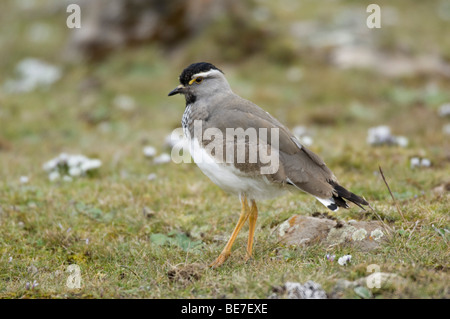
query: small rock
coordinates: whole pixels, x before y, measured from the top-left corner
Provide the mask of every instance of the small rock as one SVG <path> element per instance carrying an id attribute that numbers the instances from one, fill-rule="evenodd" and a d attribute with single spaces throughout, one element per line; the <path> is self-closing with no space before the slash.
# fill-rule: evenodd
<path id="1" fill-rule="evenodd" d="M 439 116 L 443 117 L 450 116 L 450 103 L 446 103 L 442 105 L 439 108 L 438 112 Z"/>
<path id="2" fill-rule="evenodd" d="M 58 171 L 52 171 L 48 176 L 49 180 L 51 181 L 55 181 L 59 179 L 60 177 L 60 175 Z"/>
<path id="3" fill-rule="evenodd" d="M 405 279 L 398 275 L 394 273 L 375 272 L 367 276 L 359 279 L 355 281 L 356 284 L 362 286 L 368 286 L 374 288 L 383 289 L 390 285 L 399 285 L 405 282 Z"/>
<path id="4" fill-rule="evenodd" d="M 153 157 L 155 156 L 157 152 L 155 147 L 151 146 L 146 146 L 143 148 L 143 152 L 146 157 Z"/>
<path id="5" fill-rule="evenodd" d="M 407 138 L 403 136 L 397 136 L 394 138 L 395 144 L 396 144 L 401 147 L 407 147 L 409 143 L 409 142 L 408 138 Z"/>
<path id="6" fill-rule="evenodd" d="M 284 237 L 286 233 L 287 229 L 289 229 L 291 225 L 290 226 L 289 220 L 286 220 L 286 221 L 279 225 L 279 227 L 278 232 L 280 237 Z"/>
<path id="7" fill-rule="evenodd" d="M 389 127 L 387 126 L 377 126 L 379 127 L 374 127 L 369 129 L 368 132 L 367 142 L 372 145 L 376 145 L 385 143 L 390 142 L 392 142 L 391 132 Z"/>
<path id="8" fill-rule="evenodd" d="M 29 182 L 29 178 L 26 176 L 21 176 L 19 180 L 21 184 L 27 184 Z"/>
<path id="9" fill-rule="evenodd" d="M 422 158 L 421 162 L 421 166 L 424 167 L 429 167 L 431 166 L 431 162 L 430 160 L 426 158 Z"/>
<path id="10" fill-rule="evenodd" d="M 442 195 L 448 192 L 450 192 L 450 182 L 448 182 L 437 186 L 432 189 L 433 192 L 438 195 Z"/>
<path id="11" fill-rule="evenodd" d="M 431 166 L 431 162 L 428 158 L 424 158 L 414 157 L 410 159 L 410 166 L 412 169 L 418 167 L 429 167 Z"/>
<path id="12" fill-rule="evenodd" d="M 399 286 L 404 285 L 408 282 L 404 278 L 394 273 L 375 272 L 365 277 L 360 278 L 354 281 L 350 281 L 345 279 L 339 279 L 336 283 L 330 294 L 331 298 L 340 298 L 345 291 L 351 288 L 356 294 L 362 298 L 373 298 L 373 289 L 386 289 L 393 286 Z"/>
<path id="13" fill-rule="evenodd" d="M 420 159 L 418 157 L 414 157 L 410 159 L 410 164 L 411 168 L 419 167 L 420 165 Z"/>
<path id="14" fill-rule="evenodd" d="M 312 217 L 310 216 L 295 215 L 280 224 L 278 234 L 280 241 L 287 245 L 311 245 L 315 243 L 322 243 L 327 246 L 342 245 L 347 245 L 352 246 L 363 251 L 369 251 L 373 249 L 378 248 L 383 241 L 384 231 L 381 224 L 377 221 L 352 221 L 346 222 L 333 219 Z M 371 233 L 371 237 L 366 235 Z"/>
<path id="15" fill-rule="evenodd" d="M 11 93 L 20 93 L 32 91 L 39 87 L 44 87 L 49 86 L 61 78 L 62 73 L 60 68 L 34 58 L 26 58 L 18 63 L 16 70 L 18 77 L 13 80 L 9 80 L 5 82 L 4 87 L 5 91 Z"/>
<path id="16" fill-rule="evenodd" d="M 171 160 L 171 158 L 169 154 L 165 153 L 162 154 L 154 158 L 153 162 L 155 163 L 153 164 L 160 164 L 169 163 Z"/>
<path id="17" fill-rule="evenodd" d="M 330 229 L 336 225 L 336 222 L 332 220 L 305 216 L 295 215 L 280 225 L 279 235 L 284 242 L 289 245 L 310 244 L 325 239 Z"/>
<path id="18" fill-rule="evenodd" d="M 365 239 L 367 235 L 367 231 L 363 228 L 361 228 L 357 230 L 352 234 L 352 240 L 356 241 L 360 241 Z"/>
<path id="19" fill-rule="evenodd" d="M 445 124 L 447 125 L 444 125 L 442 129 L 444 134 L 449 135 L 450 135 L 450 124 Z"/>
<path id="20" fill-rule="evenodd" d="M 286 282 L 283 286 L 279 287 L 274 287 L 273 292 L 270 296 L 271 299 L 277 299 L 282 297 L 286 297 L 288 299 L 327 299 L 327 293 L 322 289 L 321 285 L 312 281 L 307 281 L 304 285 L 296 282 Z"/>
<path id="21" fill-rule="evenodd" d="M 144 217 L 149 218 L 153 217 L 155 214 L 155 212 L 148 207 L 146 206 L 144 206 L 142 210 L 142 212 L 144 216 Z"/>
<path id="22" fill-rule="evenodd" d="M 40 43 L 46 42 L 52 38 L 53 29 L 52 28 L 49 24 L 41 23 L 33 23 L 29 28 L 27 34 L 28 38 L 31 42 Z"/>
<path id="23" fill-rule="evenodd" d="M 374 146 L 379 145 L 387 144 L 388 145 L 397 145 L 402 147 L 406 147 L 409 142 L 407 138 L 402 136 L 395 136 L 391 134 L 391 129 L 387 126 L 383 125 L 381 126 L 375 127 L 368 129 L 367 143 Z"/>
<path id="24" fill-rule="evenodd" d="M 59 157 L 61 163 L 66 162 L 69 167 L 76 167 L 82 164 L 87 159 L 85 156 L 78 154 L 73 155 L 69 155 L 65 153 L 61 153 Z"/>

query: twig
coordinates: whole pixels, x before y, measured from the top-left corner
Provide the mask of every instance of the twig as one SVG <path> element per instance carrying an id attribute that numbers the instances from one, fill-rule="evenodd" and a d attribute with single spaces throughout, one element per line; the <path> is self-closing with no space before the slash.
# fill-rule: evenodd
<path id="1" fill-rule="evenodd" d="M 415 224 L 408 238 L 407 243 L 409 242 L 412 237 L 412 235 L 414 232 L 419 222 L 419 221 L 418 219 L 415 223 Z"/>
<path id="2" fill-rule="evenodd" d="M 379 166 L 379 170 L 381 174 L 383 180 L 393 200 L 395 205 L 398 212 L 401 216 L 404 222 L 406 222 L 406 221 L 401 210 L 400 209 L 394 196 L 386 180 L 382 170 L 381 167 L 382 166 Z"/>
<path id="3" fill-rule="evenodd" d="M 442 237 L 444 241 L 447 245 L 448 247 L 448 243 L 446 238 L 444 234 L 439 231 L 434 225 L 435 224 L 430 225 L 432 226 L 433 230 L 437 233 Z"/>
<path id="4" fill-rule="evenodd" d="M 129 270 L 130 271 L 136 276 L 140 279 L 141 279 L 141 277 L 129 267 L 124 265 L 121 265 L 119 266 Z"/>
<path id="5" fill-rule="evenodd" d="M 382 219 L 377 213 L 375 209 L 369 204 L 368 207 L 369 205 L 369 207 L 376 216 L 381 223 L 382 223 L 384 228 L 385 228 L 386 232 L 389 237 L 391 236 L 390 232 L 392 232 L 392 230 Z"/>

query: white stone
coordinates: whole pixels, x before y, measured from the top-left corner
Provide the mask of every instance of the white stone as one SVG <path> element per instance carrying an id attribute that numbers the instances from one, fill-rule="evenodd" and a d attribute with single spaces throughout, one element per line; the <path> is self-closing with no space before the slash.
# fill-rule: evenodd
<path id="1" fill-rule="evenodd" d="M 172 160 L 171 159 L 170 155 L 166 153 L 162 153 L 162 154 L 154 158 L 154 164 L 161 164 L 168 163 Z"/>
<path id="2" fill-rule="evenodd" d="M 21 184 L 25 184 L 29 182 L 29 178 L 26 176 L 21 176 L 20 179 L 19 178 Z"/>
<path id="3" fill-rule="evenodd" d="M 52 171 L 48 176 L 50 181 L 54 181 L 59 179 L 60 177 L 60 175 L 58 171 Z"/>
<path id="4" fill-rule="evenodd" d="M 34 58 L 26 58 L 18 63 L 16 67 L 17 78 L 8 80 L 5 82 L 4 87 L 5 91 L 11 93 L 18 93 L 29 92 L 39 87 L 49 86 L 61 78 L 62 73 L 60 68 Z"/>
<path id="5" fill-rule="evenodd" d="M 367 235 L 367 231 L 363 228 L 361 228 L 352 233 L 352 239 L 355 241 L 360 241 L 365 239 Z"/>
<path id="6" fill-rule="evenodd" d="M 157 152 L 155 147 L 151 146 L 146 146 L 143 148 L 143 152 L 146 157 L 153 157 L 155 156 Z"/>

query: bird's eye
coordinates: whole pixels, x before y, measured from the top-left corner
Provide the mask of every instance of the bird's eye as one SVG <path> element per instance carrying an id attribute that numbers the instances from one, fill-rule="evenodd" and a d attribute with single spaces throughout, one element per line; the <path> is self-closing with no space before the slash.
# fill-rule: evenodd
<path id="1" fill-rule="evenodd" d="M 199 76 L 200 77 L 197 77 L 189 81 L 189 85 L 192 85 L 195 81 L 195 83 L 199 84 L 203 81 L 203 77 Z"/>

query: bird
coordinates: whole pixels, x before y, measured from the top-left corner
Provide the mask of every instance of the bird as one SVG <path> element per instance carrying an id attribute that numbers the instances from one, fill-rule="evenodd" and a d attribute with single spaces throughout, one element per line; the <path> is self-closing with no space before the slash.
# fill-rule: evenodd
<path id="1" fill-rule="evenodd" d="M 257 201 L 277 197 L 289 192 L 305 192 L 312 195 L 321 203 L 332 211 L 337 211 L 340 207 L 349 208 L 347 201 L 351 202 L 363 209 L 369 203 L 363 198 L 351 192 L 339 184 L 338 180 L 322 159 L 304 145 L 281 123 L 274 117 L 252 102 L 234 93 L 222 70 L 208 62 L 196 62 L 186 67 L 179 77 L 180 84 L 167 95 L 172 96 L 179 94 L 184 95 L 186 104 L 181 123 L 184 136 L 188 142 L 191 157 L 203 173 L 213 182 L 228 193 L 239 196 L 241 204 L 241 212 L 237 223 L 227 243 L 220 254 L 209 266 L 213 268 L 219 267 L 229 258 L 233 244 L 245 223 L 249 220 L 249 230 L 245 261 L 252 259 L 254 237 L 258 215 Z M 274 160 L 269 163 L 268 158 Z"/>

